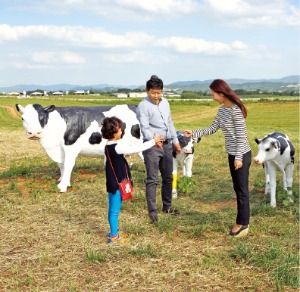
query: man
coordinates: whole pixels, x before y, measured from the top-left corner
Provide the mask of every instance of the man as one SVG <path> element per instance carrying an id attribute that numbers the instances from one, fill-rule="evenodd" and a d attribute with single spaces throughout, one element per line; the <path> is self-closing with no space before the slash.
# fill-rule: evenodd
<path id="1" fill-rule="evenodd" d="M 163 142 L 158 143 L 149 149 L 143 152 L 147 175 L 146 184 L 146 193 L 148 212 L 150 218 L 150 222 L 154 223 L 158 221 L 158 217 L 156 205 L 156 187 L 158 184 L 158 170 L 160 171 L 162 179 L 162 184 L 161 193 L 163 206 L 162 207 L 163 212 L 172 214 L 176 216 L 180 214 L 180 212 L 172 207 L 172 182 L 173 160 L 172 152 L 173 148 L 173 144 L 178 154 L 180 154 L 181 148 L 176 133 L 171 116 L 170 107 L 168 101 L 162 97 L 163 89 L 163 81 L 153 74 L 146 84 L 147 97 L 138 105 L 137 114 L 141 127 L 141 130 L 145 141 L 151 140 L 154 134 L 162 136 L 165 138 Z"/>

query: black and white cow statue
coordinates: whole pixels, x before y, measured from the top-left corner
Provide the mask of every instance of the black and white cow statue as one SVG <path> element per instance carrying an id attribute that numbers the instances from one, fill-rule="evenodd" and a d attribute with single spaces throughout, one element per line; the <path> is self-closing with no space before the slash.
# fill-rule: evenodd
<path id="1" fill-rule="evenodd" d="M 123 132 L 122 139 L 117 143 L 141 144 L 143 141 L 139 123 L 136 117 L 136 105 L 130 105 L 103 106 L 89 107 L 78 107 L 74 106 L 66 107 L 57 107 L 53 105 L 43 107 L 38 104 L 29 104 L 24 107 L 16 103 L 17 110 L 22 113 L 22 121 L 27 134 L 27 138 L 33 140 L 38 140 L 52 160 L 58 163 L 60 171 L 60 175 L 58 187 L 61 192 L 66 192 L 70 184 L 71 175 L 76 159 L 78 155 L 91 156 L 95 156 L 104 155 L 104 150 L 107 140 L 102 137 L 101 132 L 102 122 L 105 117 L 110 117 L 115 116 L 123 121 Z"/>
<path id="2" fill-rule="evenodd" d="M 293 203 L 292 195 L 293 173 L 294 169 L 294 165 L 295 149 L 292 143 L 289 139 L 287 135 L 278 132 L 274 132 L 267 135 L 262 139 L 254 139 L 258 145 L 258 153 L 254 160 L 255 164 L 262 164 L 264 168 L 266 183 L 265 190 L 265 194 L 270 194 L 271 198 L 270 203 L 272 207 L 276 207 L 276 170 L 282 171 L 283 179 L 283 185 L 285 190 L 287 190 L 289 201 Z"/>
<path id="3" fill-rule="evenodd" d="M 173 198 L 177 198 L 177 189 L 178 169 L 179 164 L 182 168 L 182 170 L 183 176 L 192 177 L 192 170 L 194 155 L 194 143 L 198 143 L 201 139 L 200 137 L 196 140 L 191 137 L 186 137 L 183 132 L 177 131 L 176 131 L 179 142 L 182 150 L 180 154 L 176 154 L 176 151 L 174 147 L 173 152 L 173 171 L 172 192 L 172 196 Z"/>

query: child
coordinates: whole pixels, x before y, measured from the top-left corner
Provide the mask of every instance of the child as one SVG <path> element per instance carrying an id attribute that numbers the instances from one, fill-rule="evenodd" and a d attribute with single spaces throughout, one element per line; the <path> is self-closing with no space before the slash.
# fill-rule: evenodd
<path id="1" fill-rule="evenodd" d="M 129 166 L 123 154 L 128 154 L 139 153 L 155 145 L 160 146 L 162 142 L 162 137 L 154 135 L 153 139 L 137 146 L 131 145 L 117 144 L 117 141 L 122 137 L 122 121 L 116 117 L 106 117 L 103 122 L 101 130 L 103 137 L 108 140 L 105 148 L 106 162 L 106 184 L 108 195 L 109 208 L 108 211 L 108 219 L 110 227 L 109 240 L 109 244 L 123 244 L 127 242 L 128 234 L 120 234 L 118 231 L 118 220 L 122 202 L 118 184 L 114 174 L 110 163 L 111 162 L 119 182 L 120 182 L 127 177 L 126 170 L 127 169 L 129 179 L 132 181 Z M 110 161 L 107 156 L 109 154 Z"/>
<path id="2" fill-rule="evenodd" d="M 210 85 L 210 91 L 215 101 L 222 105 L 219 109 L 216 117 L 211 126 L 205 129 L 192 130 L 186 130 L 185 132 L 186 136 L 192 136 L 196 138 L 203 136 L 214 134 L 220 127 L 224 134 L 225 140 L 226 151 L 228 155 L 228 161 L 234 189 L 236 193 L 237 207 L 237 212 L 236 223 L 231 230 L 229 234 L 234 237 L 243 237 L 247 235 L 249 230 L 249 219 L 250 215 L 248 182 L 249 178 L 249 170 L 251 162 L 251 150 L 247 138 L 247 133 L 245 119 L 247 115 L 247 111 L 244 105 L 240 99 L 224 80 L 216 79 Z"/>

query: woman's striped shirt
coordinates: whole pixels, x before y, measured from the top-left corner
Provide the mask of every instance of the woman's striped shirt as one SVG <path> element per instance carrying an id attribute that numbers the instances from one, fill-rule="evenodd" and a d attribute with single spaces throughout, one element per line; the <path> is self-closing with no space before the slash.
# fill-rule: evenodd
<path id="1" fill-rule="evenodd" d="M 210 135 L 216 132 L 220 127 L 225 137 L 225 142 L 226 152 L 230 155 L 234 155 L 236 160 L 243 160 L 243 155 L 251 150 L 250 146 L 247 139 L 247 133 L 245 119 L 240 108 L 236 104 L 231 107 L 225 107 L 223 104 L 219 109 L 217 115 L 211 126 L 207 128 L 203 129 L 193 130 L 193 137 L 196 138 L 203 136 Z"/>

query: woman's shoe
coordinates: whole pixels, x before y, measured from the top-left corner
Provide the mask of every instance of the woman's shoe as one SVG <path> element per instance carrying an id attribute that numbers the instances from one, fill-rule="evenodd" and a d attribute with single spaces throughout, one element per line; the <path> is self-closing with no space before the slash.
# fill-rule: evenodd
<path id="1" fill-rule="evenodd" d="M 231 230 L 229 234 L 230 235 L 236 238 L 239 238 L 247 236 L 247 235 L 249 231 L 249 225 L 242 225 L 238 231 L 234 232 Z"/>

